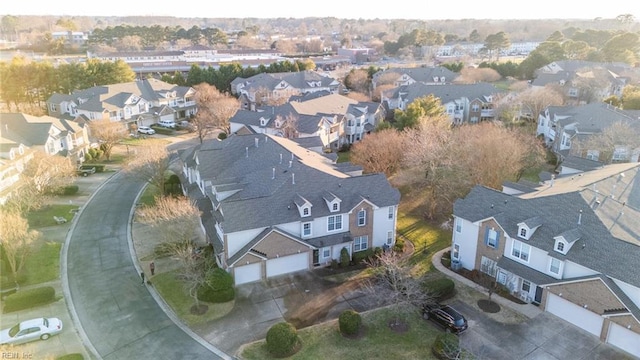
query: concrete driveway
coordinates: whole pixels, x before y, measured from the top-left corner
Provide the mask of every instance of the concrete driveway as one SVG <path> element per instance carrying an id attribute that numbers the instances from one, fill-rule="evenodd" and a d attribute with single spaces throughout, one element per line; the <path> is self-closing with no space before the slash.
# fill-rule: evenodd
<path id="1" fill-rule="evenodd" d="M 632 359 L 624 353 L 602 342 L 595 336 L 564 321 L 549 313 L 543 312 L 532 318 L 517 324 L 505 324 L 493 320 L 470 305 L 460 300 L 456 300 L 450 305 L 462 312 L 469 322 L 469 329 L 464 333 L 460 335 L 461 345 L 473 353 L 480 359 L 511 359 L 534 360 L 557 360 L 580 359 L 584 360 L 607 359 Z"/>

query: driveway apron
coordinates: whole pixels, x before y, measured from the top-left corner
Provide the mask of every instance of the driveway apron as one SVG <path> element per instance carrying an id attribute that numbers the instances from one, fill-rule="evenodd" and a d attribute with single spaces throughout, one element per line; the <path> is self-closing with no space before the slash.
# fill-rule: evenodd
<path id="1" fill-rule="evenodd" d="M 66 268 L 69 296 L 80 326 L 96 355 L 104 359 L 172 359 L 199 358 L 216 359 L 220 358 L 204 345 L 190 336 L 165 313 L 142 282 L 139 272 L 133 262 L 129 245 L 129 225 L 131 210 L 137 195 L 145 184 L 118 172 L 100 188 L 82 210 L 76 222 L 68 244 Z"/>

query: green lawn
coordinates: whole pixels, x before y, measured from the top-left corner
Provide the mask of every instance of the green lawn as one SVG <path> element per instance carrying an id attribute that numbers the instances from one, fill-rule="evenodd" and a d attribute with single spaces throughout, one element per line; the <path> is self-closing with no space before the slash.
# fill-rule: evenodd
<path id="1" fill-rule="evenodd" d="M 74 205 L 47 205 L 38 210 L 32 211 L 27 214 L 27 220 L 30 228 L 37 228 L 57 225 L 56 221 L 54 220 L 54 216 L 63 217 L 70 221 L 72 220 L 73 216 L 72 210 L 78 209 L 78 206 Z"/>
<path id="2" fill-rule="evenodd" d="M 441 331 L 421 318 L 417 312 L 408 317 L 409 331 L 402 333 L 398 333 L 390 329 L 387 324 L 392 316 L 389 310 L 383 309 L 362 314 L 365 331 L 363 336 L 358 339 L 351 339 L 343 337 L 339 332 L 337 321 L 332 321 L 319 325 L 302 329 L 298 331 L 302 344 L 300 351 L 287 359 L 306 359 L 310 360 L 323 359 L 379 359 L 383 360 L 396 359 L 435 359 L 431 352 L 431 346 L 436 337 Z M 248 360 L 269 359 L 276 359 L 266 351 L 265 341 L 259 341 L 248 345 L 241 351 L 240 358 Z"/>
<path id="3" fill-rule="evenodd" d="M 154 205 L 155 203 L 155 198 L 158 194 L 159 192 L 157 187 L 153 185 L 147 185 L 144 191 L 140 197 L 138 202 L 141 204 L 146 205 Z"/>
<path id="4" fill-rule="evenodd" d="M 349 162 L 350 160 L 350 152 L 348 151 L 341 151 L 337 153 L 338 155 L 338 157 L 337 162 L 340 163 L 345 162 Z"/>
<path id="5" fill-rule="evenodd" d="M 39 284 L 58 279 L 60 275 L 59 273 L 60 263 L 60 254 L 62 243 L 49 241 L 42 244 L 34 246 L 31 253 L 27 258 L 23 270 L 26 274 L 26 281 L 21 285 L 30 285 Z"/>
<path id="6" fill-rule="evenodd" d="M 184 289 L 183 282 L 177 279 L 177 270 L 168 272 L 157 274 L 151 279 L 153 285 L 167 304 L 171 307 L 178 317 L 187 325 L 191 326 L 203 323 L 220 318 L 228 313 L 233 309 L 234 301 L 221 304 L 200 303 L 208 305 L 208 311 L 202 315 L 194 315 L 190 313 L 190 308 L 194 305 L 194 301 L 187 293 Z"/>

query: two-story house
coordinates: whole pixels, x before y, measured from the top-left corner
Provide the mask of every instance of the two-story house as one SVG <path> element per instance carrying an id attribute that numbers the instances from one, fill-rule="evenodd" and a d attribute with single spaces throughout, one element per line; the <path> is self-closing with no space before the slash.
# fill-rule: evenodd
<path id="1" fill-rule="evenodd" d="M 50 116 L 75 118 L 81 115 L 90 120 L 108 119 L 112 121 L 122 121 L 128 123 L 133 123 L 139 126 L 148 126 L 161 120 L 171 120 L 176 121 L 187 118 L 196 113 L 195 88 L 174 85 L 152 78 L 133 82 L 93 87 L 88 89 L 76 91 L 69 95 L 54 93 L 47 101 L 47 108 Z"/>
<path id="2" fill-rule="evenodd" d="M 340 83 L 335 79 L 319 72 L 306 70 L 308 71 L 277 73 L 261 73 L 248 78 L 237 78 L 232 81 L 231 86 L 231 92 L 239 98 L 243 109 L 255 110 L 259 106 L 276 102 L 285 102 L 292 96 L 297 95 L 321 92 L 337 93 Z"/>
<path id="3" fill-rule="evenodd" d="M 460 75 L 444 67 L 428 67 L 401 68 L 390 68 L 376 72 L 372 77 L 372 88 L 375 90 L 379 85 L 388 84 L 392 84 L 396 87 L 418 83 L 435 85 L 436 84 L 448 84 L 453 82 Z"/>
<path id="4" fill-rule="evenodd" d="M 475 187 L 466 197 L 455 202 L 451 257 L 463 268 L 486 273 L 523 300 L 537 305 L 549 312 L 636 356 L 640 356 L 640 270 L 637 265 L 640 254 L 640 165 L 626 163 L 612 165 L 578 175 L 551 180 L 533 191 L 512 195 L 480 186 Z"/>
<path id="5" fill-rule="evenodd" d="M 446 84 L 438 85 L 419 83 L 412 83 L 412 84 L 400 86 L 396 88 L 383 92 L 381 100 L 389 110 L 406 110 L 407 106 L 416 99 L 432 95 L 440 100 L 447 114 L 454 125 L 460 125 L 466 123 L 478 123 L 482 121 L 495 120 L 495 115 L 493 101 L 495 95 L 504 92 L 489 83 L 463 84 Z"/>
<path id="6" fill-rule="evenodd" d="M 575 148 L 575 142 L 584 143 L 589 137 L 599 133 L 617 123 L 626 124 L 640 133 L 640 110 L 621 110 L 613 106 L 603 103 L 593 103 L 579 106 L 549 106 L 538 117 L 536 135 L 543 135 L 546 145 L 562 158 L 572 155 L 591 160 L 607 163 L 612 162 L 639 162 L 640 148 L 631 148 L 625 144 L 614 144 L 611 153 L 611 158 L 604 158 L 598 149 Z"/>
<path id="7" fill-rule="evenodd" d="M 624 86 L 628 84 L 631 78 L 634 77 L 632 68 L 628 64 L 620 63 L 604 63 L 576 60 L 564 60 L 550 63 L 536 71 L 535 78 L 531 83 L 531 87 L 542 87 L 552 84 L 560 86 L 564 91 L 567 101 L 575 104 L 588 103 L 599 101 L 610 96 L 621 97 Z"/>
<path id="8" fill-rule="evenodd" d="M 197 200 L 202 210 L 202 222 L 209 241 L 214 247 L 217 264 L 231 273 L 237 285 L 257 281 L 281 275 L 328 265 L 334 260 L 339 260 L 341 251 L 345 248 L 350 254 L 378 247 L 392 246 L 395 241 L 395 226 L 400 195 L 399 191 L 391 186 L 383 174 L 364 175 L 344 172 L 330 160 L 285 138 L 261 134 L 248 135 L 232 135 L 223 141 L 211 140 L 180 153 L 183 165 L 184 184 L 190 197 Z"/>

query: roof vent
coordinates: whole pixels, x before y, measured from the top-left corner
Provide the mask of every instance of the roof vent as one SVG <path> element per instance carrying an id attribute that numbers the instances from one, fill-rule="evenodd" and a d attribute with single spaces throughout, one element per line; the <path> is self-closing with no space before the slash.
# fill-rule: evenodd
<path id="1" fill-rule="evenodd" d="M 276 167 L 272 168 L 272 179 L 275 179 L 275 168 Z"/>
<path id="2" fill-rule="evenodd" d="M 247 147 L 245 147 L 246 157 L 248 158 L 249 154 L 249 150 L 248 152 L 249 148 Z"/>
<path id="3" fill-rule="evenodd" d="M 283 156 L 282 152 L 281 154 L 280 152 L 280 164 L 282 164 Z"/>
<path id="4" fill-rule="evenodd" d="M 257 138 L 254 139 L 255 146 L 256 148 L 259 147 L 259 139 Z"/>
<path id="5" fill-rule="evenodd" d="M 292 173 L 292 184 L 295 184 L 295 173 Z"/>
<path id="6" fill-rule="evenodd" d="M 582 224 L 581 223 L 582 214 L 582 210 L 579 210 L 578 225 Z"/>
<path id="7" fill-rule="evenodd" d="M 292 166 L 292 163 L 294 162 L 290 161 L 289 162 L 289 168 L 293 167 Z"/>

